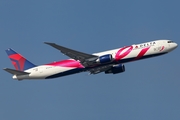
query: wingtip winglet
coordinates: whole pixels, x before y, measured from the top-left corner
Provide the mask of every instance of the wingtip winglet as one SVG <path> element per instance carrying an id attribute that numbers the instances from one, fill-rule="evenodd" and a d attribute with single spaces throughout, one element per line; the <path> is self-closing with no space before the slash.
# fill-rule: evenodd
<path id="1" fill-rule="evenodd" d="M 9 69 L 7 68 L 3 68 L 3 70 Z"/>
<path id="2" fill-rule="evenodd" d="M 51 45 L 56 43 L 44 42 L 46 44 Z"/>

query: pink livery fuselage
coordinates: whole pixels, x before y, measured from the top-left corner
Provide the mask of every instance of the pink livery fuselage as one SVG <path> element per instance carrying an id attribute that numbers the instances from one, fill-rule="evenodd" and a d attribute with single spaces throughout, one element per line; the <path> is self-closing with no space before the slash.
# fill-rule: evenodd
<path id="1" fill-rule="evenodd" d="M 92 54 L 99 57 L 99 59 L 97 58 L 92 65 L 88 66 L 84 66 L 80 60 L 70 59 L 54 62 L 47 64 L 38 66 L 34 66 L 30 68 L 23 71 L 24 72 L 29 74 L 14 74 L 12 78 L 20 80 L 25 79 L 43 79 L 54 78 L 64 76 L 81 72 L 88 71 L 92 74 L 96 74 L 101 72 L 117 74 L 116 73 L 124 72 L 125 70 L 124 63 L 130 62 L 138 60 L 157 56 L 165 54 L 173 50 L 177 47 L 177 44 L 170 40 L 155 40 L 157 41 L 153 41 L 145 43 L 138 44 L 134 44 L 130 46 L 127 46 L 120 48 L 106 51 Z M 16 70 L 19 70 L 17 65 L 14 63 L 12 64 L 16 67 Z M 13 54 L 9 54 L 10 59 L 14 59 L 14 58 L 10 56 L 13 56 Z M 17 54 L 21 56 L 21 55 L 17 53 Z"/>

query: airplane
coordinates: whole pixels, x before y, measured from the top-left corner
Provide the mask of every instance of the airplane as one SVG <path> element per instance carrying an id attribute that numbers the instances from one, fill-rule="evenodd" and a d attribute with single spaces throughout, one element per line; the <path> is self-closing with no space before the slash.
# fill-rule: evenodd
<path id="1" fill-rule="evenodd" d="M 120 73 L 125 72 L 125 68 L 124 63 L 131 62 L 138 60 L 149 58 L 166 54 L 177 48 L 178 44 L 170 40 L 154 40 L 156 41 L 152 41 L 144 43 L 138 44 L 134 44 L 129 46 L 125 46 L 121 48 L 106 51 L 92 54 L 89 54 L 64 47 L 54 43 L 46 42 L 44 43 L 51 46 L 55 48 L 65 55 L 66 55 L 71 58 L 70 59 L 54 62 L 38 66 L 29 61 L 24 57 L 10 48 L 6 50 L 6 52 L 11 61 L 15 68 L 16 69 L 5 68 L 3 69 L 13 75 L 13 79 L 21 80 L 28 79 L 47 79 L 60 77 L 87 71 L 91 74 L 97 74 L 103 72 L 106 74 L 116 74 Z"/>

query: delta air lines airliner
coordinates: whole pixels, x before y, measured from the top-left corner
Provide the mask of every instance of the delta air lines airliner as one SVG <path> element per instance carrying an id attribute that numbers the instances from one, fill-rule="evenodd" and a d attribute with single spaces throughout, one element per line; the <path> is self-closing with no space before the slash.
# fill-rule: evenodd
<path id="1" fill-rule="evenodd" d="M 27 59 L 20 54 L 16 52 L 10 48 L 6 50 L 6 52 L 12 63 L 15 68 L 16 69 L 5 68 L 3 69 L 13 75 L 13 79 L 21 80 L 26 79 L 47 79 L 60 77 L 77 73 L 82 72 L 88 71 L 91 74 L 97 74 L 101 72 L 103 72 L 106 74 L 114 74 L 121 73 L 125 71 L 125 68 L 124 63 L 131 62 L 147 58 L 163 55 L 170 52 L 175 49 L 178 45 L 174 42 L 170 40 L 156 40 L 150 42 L 138 44 L 134 44 L 130 46 L 125 46 L 121 48 L 106 51 L 92 54 L 88 54 L 83 52 L 78 51 L 58 45 L 54 43 L 45 42 L 45 44 L 47 44 L 57 49 L 65 55 L 66 55 L 71 58 L 70 59 L 54 62 L 43 65 L 36 65 L 27 60 Z"/>

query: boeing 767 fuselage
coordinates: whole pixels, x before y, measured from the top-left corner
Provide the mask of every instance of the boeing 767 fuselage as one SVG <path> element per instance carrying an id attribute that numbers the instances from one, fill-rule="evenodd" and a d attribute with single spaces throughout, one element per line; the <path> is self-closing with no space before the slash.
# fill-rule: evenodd
<path id="1" fill-rule="evenodd" d="M 47 44 L 59 50 L 64 54 L 70 57 L 71 59 L 64 60 L 50 63 L 48 64 L 36 66 L 21 55 L 17 53 L 13 50 L 10 48 L 6 50 L 7 53 L 15 68 L 16 69 L 5 68 L 4 70 L 12 74 L 13 75 L 13 79 L 23 80 L 24 79 L 44 79 L 55 78 L 59 77 L 73 74 L 81 72 L 88 71 L 92 74 L 96 74 L 102 72 L 106 74 L 114 74 L 121 73 L 125 71 L 125 68 L 124 63 L 130 62 L 142 59 L 158 56 L 168 53 L 173 50 L 178 46 L 177 43 L 174 42 L 170 40 L 158 40 L 149 42 L 146 43 L 136 44 L 129 46 L 127 46 L 120 48 L 106 51 L 92 54 L 89 54 L 70 49 L 56 44 L 55 43 L 51 43 L 45 42 Z"/>

